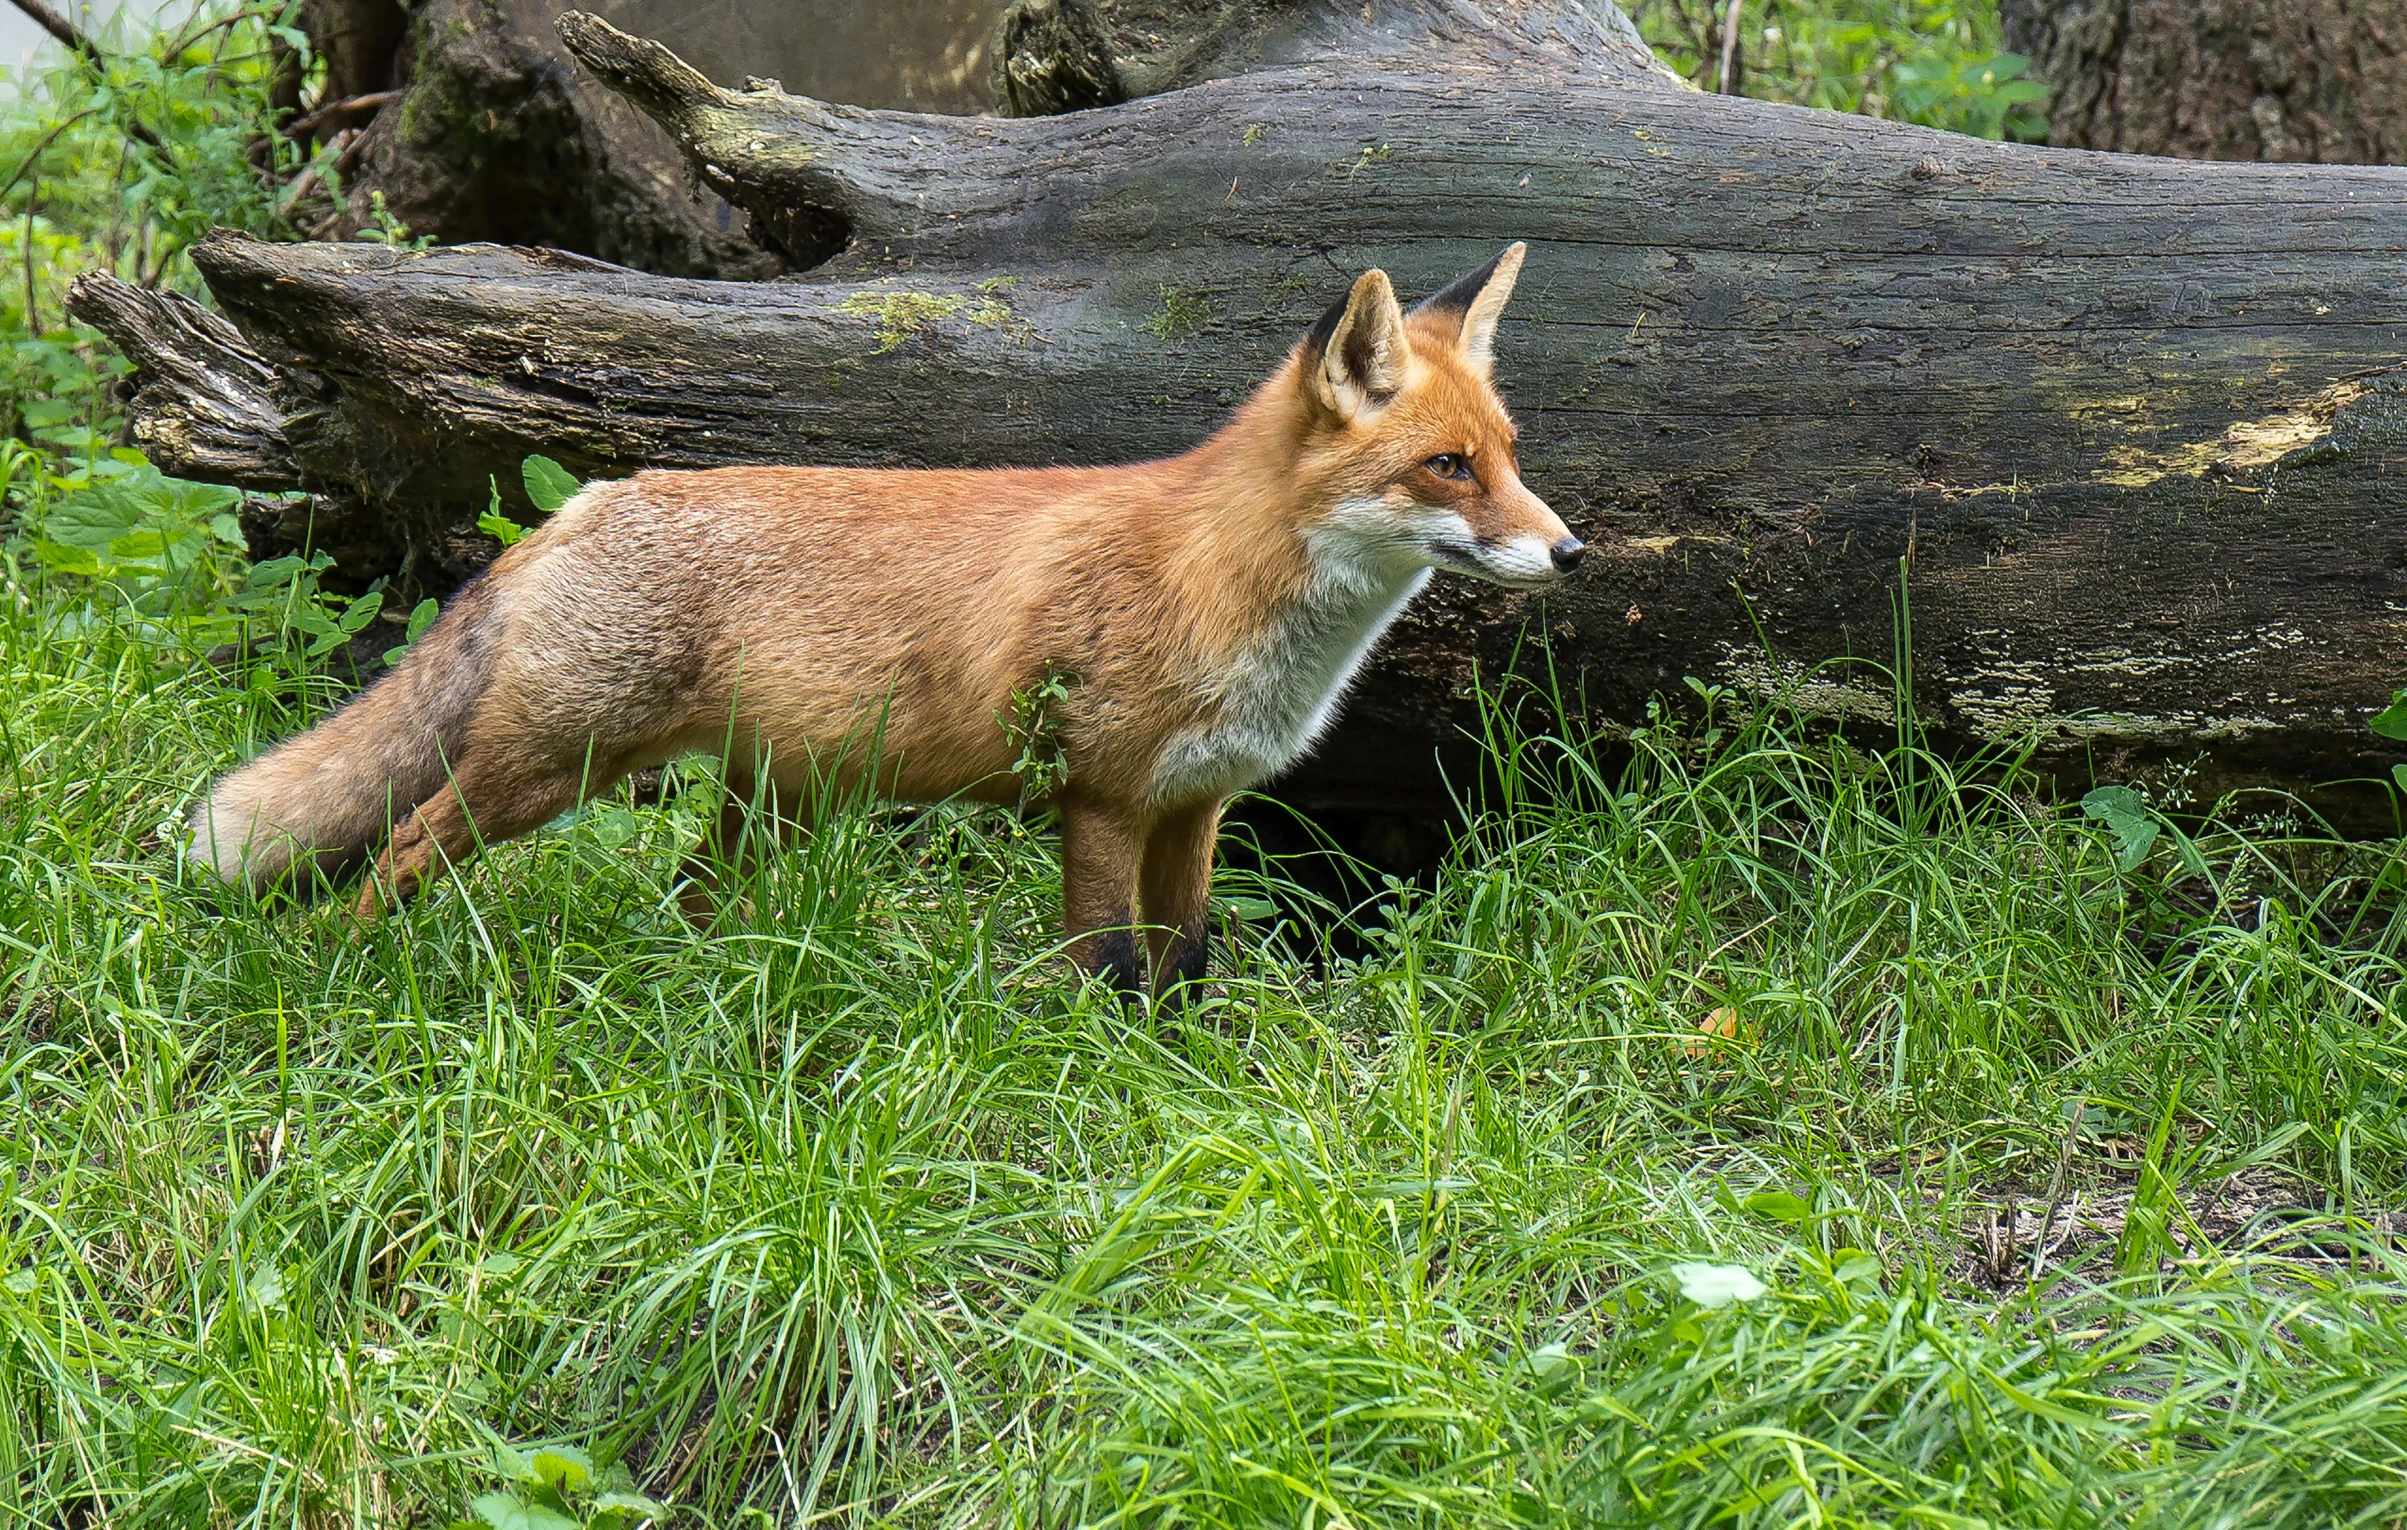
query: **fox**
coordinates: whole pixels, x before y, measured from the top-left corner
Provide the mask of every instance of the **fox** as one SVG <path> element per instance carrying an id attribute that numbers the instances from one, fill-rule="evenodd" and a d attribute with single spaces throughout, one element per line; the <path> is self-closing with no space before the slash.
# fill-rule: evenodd
<path id="1" fill-rule="evenodd" d="M 1209 885 L 1224 804 L 1300 759 L 1329 726 L 1364 659 L 1437 570 L 1527 590 L 1565 579 L 1586 547 L 1519 476 L 1515 427 L 1492 380 L 1496 334 L 1527 250 L 1517 242 L 1406 313 L 1384 271 L 1366 269 L 1216 433 L 1182 455 L 1128 466 L 909 471 L 771 465 L 643 472 L 586 486 L 464 588 L 398 664 L 325 720 L 219 779 L 189 813 L 186 856 L 228 886 L 325 888 L 373 858 L 351 912 L 369 925 L 487 846 L 526 834 L 637 771 L 701 753 L 724 759 L 724 806 L 682 868 L 679 906 L 702 923 L 718 914 L 726 881 L 810 826 L 808 805 L 829 781 L 906 803 L 1025 801 L 1013 705 L 1051 678 L 1064 695 L 1046 715 L 1059 755 L 1049 803 L 1058 810 L 1064 948 L 1075 967 L 1134 999 L 1206 976 Z"/>

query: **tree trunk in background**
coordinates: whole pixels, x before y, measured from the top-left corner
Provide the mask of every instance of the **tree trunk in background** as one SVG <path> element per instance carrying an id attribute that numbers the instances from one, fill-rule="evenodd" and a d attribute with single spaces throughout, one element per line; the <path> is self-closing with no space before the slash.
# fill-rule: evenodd
<path id="1" fill-rule="evenodd" d="M 2001 0 L 2006 46 L 2035 60 L 2035 75 L 2049 85 L 2050 143 L 2062 146 L 2201 159 L 2394 165 L 2407 153 L 2407 0 Z"/>
<path id="2" fill-rule="evenodd" d="M 321 99 L 330 103 L 388 90 L 403 84 L 401 51 L 409 29 L 409 14 L 397 0 L 302 0 L 300 24 L 325 67 Z"/>
<path id="3" fill-rule="evenodd" d="M 755 285 L 666 280 L 551 251 L 204 244 L 195 255 L 231 325 L 86 285 L 76 302 L 140 364 L 136 431 L 165 465 L 318 491 L 321 531 L 453 571 L 474 560 L 486 482 L 539 450 L 584 474 L 755 461 L 944 465 L 1116 461 L 1181 450 L 1215 427 L 1360 267 L 1384 265 L 1409 299 L 1525 237 L 1532 254 L 1499 344 L 1501 379 L 1524 424 L 1524 472 L 1598 550 L 1572 584 L 1541 599 L 1443 579 L 1399 627 L 1326 745 L 1279 790 L 1303 805 L 1430 813 L 1464 772 L 1474 679 L 1547 675 L 1596 721 L 1632 720 L 1692 676 L 1884 725 L 1887 684 L 1824 660 L 1891 657 L 1900 570 L 1909 571 L 1917 710 L 1953 745 L 2038 740 L 2081 773 L 2208 757 L 2213 783 L 2381 775 L 2391 757 L 2362 723 L 2407 673 L 2407 522 L 2396 513 L 2407 442 L 2397 251 L 2407 243 L 2407 174 L 2094 157 L 1688 91 L 1664 79 L 1615 17 L 1562 5 L 1391 0 L 1370 12 L 1308 0 L 1190 1 L 1144 39 L 1192 85 L 1098 110 L 1025 120 L 877 114 L 709 82 L 663 49 L 585 19 L 563 28 L 581 63 L 651 117 L 802 277 Z M 1023 42 L 1001 67 L 1028 89 L 1145 78 L 1095 10 L 1056 48 L 1055 0 L 1022 0 Z"/>

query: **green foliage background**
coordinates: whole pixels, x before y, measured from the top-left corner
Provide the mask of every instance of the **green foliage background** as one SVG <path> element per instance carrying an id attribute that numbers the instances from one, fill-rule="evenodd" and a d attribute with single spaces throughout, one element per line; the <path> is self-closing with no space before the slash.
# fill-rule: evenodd
<path id="1" fill-rule="evenodd" d="M 2002 49 L 1997 6 L 1980 0 L 1744 0 L 1739 9 L 1740 93 L 1771 100 L 1904 121 L 1990 138 L 2041 139 L 2046 136 L 2045 87 L 2027 77 L 2028 61 Z M 1729 6 L 1722 0 L 1636 0 L 1626 10 L 1666 63 L 1704 89 L 1718 86 Z"/>

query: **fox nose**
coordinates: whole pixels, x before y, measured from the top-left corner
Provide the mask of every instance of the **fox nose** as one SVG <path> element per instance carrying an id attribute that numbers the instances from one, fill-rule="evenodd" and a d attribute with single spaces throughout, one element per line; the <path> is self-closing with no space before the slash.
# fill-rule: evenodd
<path id="1" fill-rule="evenodd" d="M 1568 574 L 1580 564 L 1586 551 L 1586 545 L 1574 537 L 1567 537 L 1551 545 L 1549 552 L 1553 565 L 1558 572 Z"/>

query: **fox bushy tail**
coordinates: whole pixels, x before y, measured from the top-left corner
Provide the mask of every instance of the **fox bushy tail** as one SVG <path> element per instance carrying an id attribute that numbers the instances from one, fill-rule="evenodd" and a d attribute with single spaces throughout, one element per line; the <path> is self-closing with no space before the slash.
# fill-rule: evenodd
<path id="1" fill-rule="evenodd" d="M 441 787 L 492 672 L 501 605 L 491 580 L 480 580 L 461 593 L 400 664 L 323 722 L 219 779 L 188 816 L 186 854 L 227 882 L 264 888 L 288 879 L 305 891 L 356 863 Z"/>

